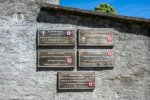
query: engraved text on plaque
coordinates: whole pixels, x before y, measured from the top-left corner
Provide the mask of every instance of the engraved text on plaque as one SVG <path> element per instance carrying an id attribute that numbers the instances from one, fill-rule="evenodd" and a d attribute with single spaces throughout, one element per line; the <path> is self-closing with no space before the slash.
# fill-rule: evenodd
<path id="1" fill-rule="evenodd" d="M 74 67 L 75 62 L 74 59 L 75 55 L 73 50 L 65 50 L 61 49 L 63 50 L 57 50 L 59 49 L 56 50 L 53 49 L 49 50 L 38 50 L 38 67 L 48 67 L 52 68 L 50 67 L 54 68 L 52 67 L 56 68 L 59 67 L 57 68 L 61 68 L 68 67 L 66 68 L 70 67 Z"/>
<path id="2" fill-rule="evenodd" d="M 74 40 L 75 35 L 75 31 L 73 30 L 38 30 L 38 45 L 41 46 L 74 46 L 74 44 L 75 38 Z"/>
<path id="3" fill-rule="evenodd" d="M 59 72 L 58 75 L 58 89 L 61 90 L 93 90 L 95 87 L 95 73 L 93 72 Z"/>
<path id="4" fill-rule="evenodd" d="M 114 67 L 114 57 L 113 50 L 109 49 L 105 50 L 106 49 L 99 49 L 101 50 L 97 49 L 87 49 L 89 50 L 81 49 L 83 50 L 79 50 L 78 53 L 78 58 L 79 58 L 78 60 L 79 64 L 78 62 L 78 67 Z"/>
<path id="5" fill-rule="evenodd" d="M 113 35 L 113 31 L 111 30 L 104 30 L 100 29 L 102 30 L 98 29 L 79 29 L 78 32 L 78 45 L 81 46 L 113 46 L 114 37 Z"/>

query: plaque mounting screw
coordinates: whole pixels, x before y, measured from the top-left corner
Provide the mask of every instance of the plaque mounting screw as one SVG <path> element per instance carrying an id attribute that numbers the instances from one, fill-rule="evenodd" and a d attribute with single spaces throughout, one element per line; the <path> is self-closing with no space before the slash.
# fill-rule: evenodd
<path id="1" fill-rule="evenodd" d="M 71 64 L 72 63 L 72 59 L 71 58 L 67 58 L 67 60 L 66 60 L 68 64 Z"/>
<path id="2" fill-rule="evenodd" d="M 72 36 L 72 30 L 71 32 L 70 30 L 66 32 L 67 37 L 68 36 Z"/>
<path id="3" fill-rule="evenodd" d="M 107 54 L 107 56 L 112 56 L 112 51 L 108 51 Z"/>
<path id="4" fill-rule="evenodd" d="M 107 39 L 108 42 L 112 42 L 112 36 L 108 36 Z"/>
<path id="5" fill-rule="evenodd" d="M 94 87 L 94 82 L 90 81 L 88 83 L 89 88 L 90 87 Z"/>

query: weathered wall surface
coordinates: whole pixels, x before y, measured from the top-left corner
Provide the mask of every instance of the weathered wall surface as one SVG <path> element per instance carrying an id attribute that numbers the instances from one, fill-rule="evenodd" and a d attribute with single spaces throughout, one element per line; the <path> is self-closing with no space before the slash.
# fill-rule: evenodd
<path id="1" fill-rule="evenodd" d="M 60 0 L 48 0 L 45 2 L 53 4 L 58 5 L 60 4 Z"/>
<path id="2" fill-rule="evenodd" d="M 0 68 L 0 100 L 8 100 L 12 99 L 19 100 L 149 100 L 150 98 L 150 27 L 144 26 L 145 25 L 132 24 L 116 23 L 112 21 L 106 19 L 89 17 L 73 15 L 62 13 L 61 12 L 55 13 L 40 12 L 40 7 L 39 9 L 41 3 L 23 0 L 4 0 L 0 4 Z M 36 60 L 36 32 L 38 28 L 56 28 L 60 28 L 71 27 L 78 28 L 82 27 L 95 28 L 115 28 L 115 44 L 114 48 L 115 54 L 115 66 L 113 69 L 105 70 L 101 70 L 95 71 L 96 75 L 96 89 L 92 92 L 71 92 L 57 93 L 56 82 L 57 76 L 57 71 L 51 70 L 37 71 Z M 22 22 L 18 22 L 14 21 L 14 14 L 19 12 L 24 14 L 24 19 Z M 72 70 L 77 72 L 77 69 Z"/>

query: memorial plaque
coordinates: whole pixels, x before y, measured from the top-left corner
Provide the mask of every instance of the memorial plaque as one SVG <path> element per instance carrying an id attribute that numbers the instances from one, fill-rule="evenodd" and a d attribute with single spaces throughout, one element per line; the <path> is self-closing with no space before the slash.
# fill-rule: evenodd
<path id="1" fill-rule="evenodd" d="M 74 39 L 75 35 L 75 31 L 73 30 L 38 30 L 38 45 L 41 46 L 74 46 L 75 42 L 75 37 Z"/>
<path id="2" fill-rule="evenodd" d="M 89 50 L 81 49 L 83 50 L 79 50 L 78 53 L 78 67 L 93 67 L 91 68 L 98 67 L 114 67 L 114 55 L 113 50 L 109 49 L 105 50 L 107 49 L 99 49 L 101 50 L 97 49 L 87 49 Z"/>
<path id="3" fill-rule="evenodd" d="M 108 30 L 104 29 L 106 30 L 102 29 L 79 29 L 78 32 L 78 45 L 81 46 L 113 46 L 114 44 L 114 39 L 113 30 L 107 29 Z"/>
<path id="4" fill-rule="evenodd" d="M 49 50 L 38 50 L 38 67 L 43 67 L 58 68 L 56 67 L 61 68 L 65 68 L 66 66 L 66 68 L 70 67 L 74 67 L 75 65 L 75 52 L 72 50 L 67 50 L 69 49 L 65 50 L 64 49 L 58 50 L 58 49 L 56 50 L 53 49 Z"/>
<path id="5" fill-rule="evenodd" d="M 58 90 L 93 90 L 95 87 L 95 73 L 93 72 L 59 72 L 58 75 Z"/>

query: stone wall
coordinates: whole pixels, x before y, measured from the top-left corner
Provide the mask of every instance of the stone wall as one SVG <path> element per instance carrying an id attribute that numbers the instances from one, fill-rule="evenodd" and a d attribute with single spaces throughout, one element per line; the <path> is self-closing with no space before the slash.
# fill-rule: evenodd
<path id="1" fill-rule="evenodd" d="M 47 0 L 47 3 L 58 5 L 59 5 L 60 1 L 58 0 Z"/>
<path id="2" fill-rule="evenodd" d="M 0 4 L 0 68 L 0 100 L 64 100 L 150 100 L 150 27 L 146 25 L 142 24 L 138 24 L 130 22 L 124 23 L 118 22 L 104 18 L 79 15 L 65 13 L 60 11 L 52 11 L 48 13 L 40 10 L 41 1 L 21 0 L 3 0 Z M 89 70 L 91 71 L 95 71 L 96 85 L 94 92 L 68 92 L 58 93 L 56 84 L 57 82 L 57 74 L 58 71 L 49 69 L 50 70 L 37 70 L 36 61 L 37 61 L 36 40 L 36 33 L 38 28 L 50 29 L 53 28 L 69 28 L 67 27 L 80 28 L 107 28 L 114 28 L 115 32 L 115 44 L 114 48 L 115 54 L 115 66 L 113 69 L 103 70 Z M 24 20 L 15 20 L 14 15 L 15 13 L 24 15 Z M 73 71 L 77 71 L 76 67 Z"/>

